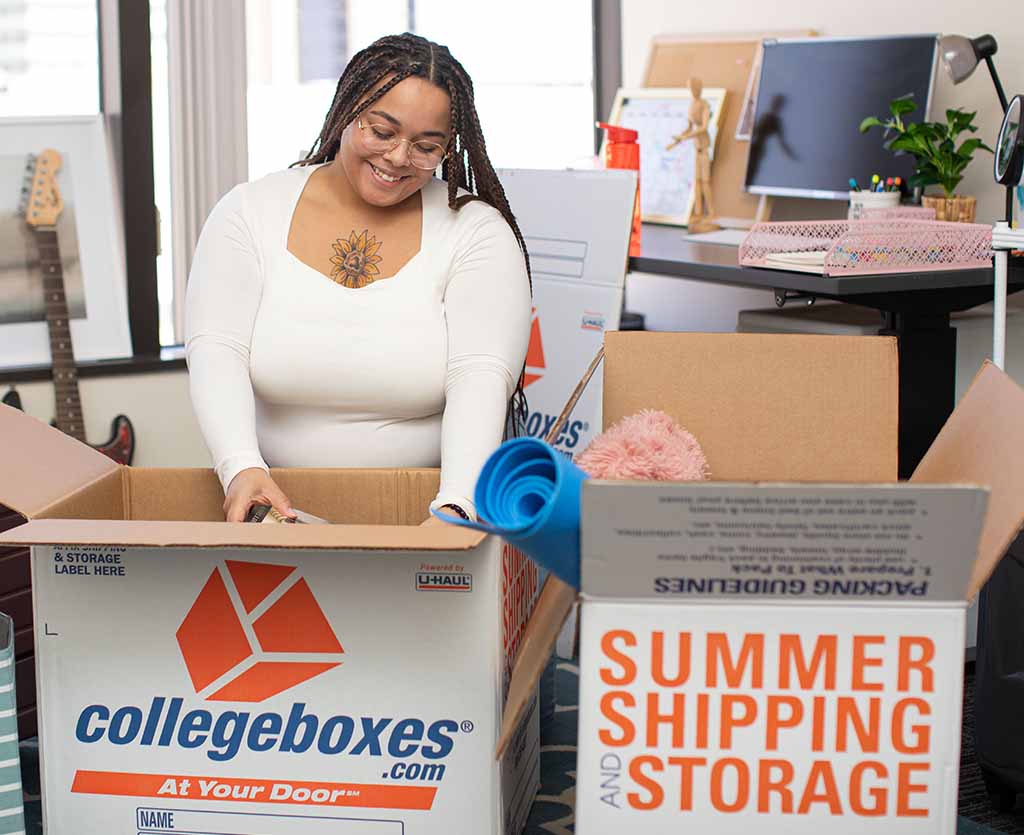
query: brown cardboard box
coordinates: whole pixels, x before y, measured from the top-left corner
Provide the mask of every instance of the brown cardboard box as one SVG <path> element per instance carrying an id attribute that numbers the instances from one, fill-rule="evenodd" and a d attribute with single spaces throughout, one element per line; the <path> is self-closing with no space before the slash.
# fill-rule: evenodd
<path id="1" fill-rule="evenodd" d="M 676 831 L 682 825 L 739 833 L 754 825 L 772 832 L 812 832 L 827 824 L 834 833 L 875 832 L 953 833 L 955 811 L 964 612 L 1024 522 L 1024 392 L 994 366 L 986 364 L 908 484 L 896 485 L 897 356 L 894 342 L 884 338 L 637 334 L 609 334 L 605 346 L 605 425 L 642 408 L 662 408 L 694 433 L 707 452 L 714 482 L 687 486 L 585 482 L 582 501 L 581 696 L 576 831 L 592 835 L 613 825 L 657 833 Z M 674 656 L 678 633 L 699 646 L 707 629 L 729 642 L 737 680 L 719 686 L 735 699 L 765 698 L 753 681 L 746 649 L 782 629 L 810 642 L 857 634 L 857 629 L 882 636 L 853 640 L 935 643 L 933 694 L 915 704 L 931 711 L 934 749 L 921 749 L 894 785 L 871 782 L 878 808 L 813 809 L 807 814 L 785 815 L 788 796 L 803 805 L 798 787 L 757 795 L 757 772 L 730 780 L 745 764 L 769 757 L 762 781 L 806 776 L 813 760 L 829 759 L 809 738 L 794 757 L 748 738 L 732 748 L 705 726 L 711 743 L 701 743 L 697 683 L 684 681 L 683 660 Z M 783 563 L 751 557 L 752 572 L 732 581 L 715 579 L 701 545 L 685 545 L 692 515 L 687 505 L 659 502 L 736 501 L 738 523 L 757 528 L 741 503 L 818 501 L 822 495 L 839 505 L 875 506 L 898 521 L 903 507 L 950 507 L 950 513 L 915 518 L 897 567 L 915 578 L 899 585 L 874 571 L 875 556 L 851 558 L 824 541 L 818 564 L 789 567 L 767 583 L 758 580 Z M 513 728 L 520 697 L 536 682 L 577 593 L 552 577 L 545 585 L 514 668 L 504 727 Z M 730 776 L 708 786 L 690 780 L 717 755 Z M 810 687 L 782 691 L 808 700 L 830 697 L 814 673 Z M 672 647 L 653 673 L 644 630 L 653 630 L 651 646 Z M 840 754 L 836 774 L 842 798 L 856 793 L 839 772 L 851 764 Z M 885 743 L 875 758 L 896 774 L 897 766 Z M 926 788 L 907 775 L 931 768 Z M 757 723 L 740 709 L 734 729 Z M 752 534 L 752 544 L 771 547 L 771 535 Z M 890 707 L 897 698 L 895 683 L 880 697 Z M 873 537 L 892 549 L 888 533 Z"/>

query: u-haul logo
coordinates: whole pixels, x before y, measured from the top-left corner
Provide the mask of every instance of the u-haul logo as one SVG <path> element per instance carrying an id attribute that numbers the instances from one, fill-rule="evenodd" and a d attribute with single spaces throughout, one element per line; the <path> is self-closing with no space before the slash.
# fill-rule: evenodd
<path id="1" fill-rule="evenodd" d="M 294 566 L 228 560 L 215 568 L 175 634 L 195 692 L 208 701 L 261 702 L 340 665 L 344 651 L 305 579 Z"/>
<path id="2" fill-rule="evenodd" d="M 541 378 L 545 372 L 546 366 L 540 327 L 539 317 L 536 308 L 532 309 L 531 329 L 526 358 L 524 378 L 524 389 Z"/>
<path id="3" fill-rule="evenodd" d="M 440 591 L 471 592 L 473 580 L 471 573 L 459 572 L 439 572 L 421 571 L 416 573 L 416 591 Z"/>
<path id="4" fill-rule="evenodd" d="M 581 330 L 604 331 L 605 327 L 605 315 L 599 312 L 585 311 L 581 319 Z"/>

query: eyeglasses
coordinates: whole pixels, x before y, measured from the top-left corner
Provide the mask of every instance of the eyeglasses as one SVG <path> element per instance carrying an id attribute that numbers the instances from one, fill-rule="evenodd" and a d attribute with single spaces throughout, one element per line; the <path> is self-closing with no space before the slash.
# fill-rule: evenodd
<path id="1" fill-rule="evenodd" d="M 365 122 L 360 119 L 356 121 L 364 146 L 373 153 L 388 153 L 398 147 L 403 142 L 409 145 L 408 158 L 411 165 L 422 170 L 434 170 L 447 156 L 445 148 L 437 143 L 423 140 L 413 141 L 400 138 L 394 129 L 381 123 Z"/>

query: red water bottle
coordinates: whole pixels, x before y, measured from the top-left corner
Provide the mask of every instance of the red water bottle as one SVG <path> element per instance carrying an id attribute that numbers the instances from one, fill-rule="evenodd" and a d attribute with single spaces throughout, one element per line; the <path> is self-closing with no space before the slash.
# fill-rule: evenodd
<path id="1" fill-rule="evenodd" d="M 629 256 L 639 256 L 641 252 L 641 219 L 639 186 L 640 150 L 637 131 L 619 126 L 598 122 L 597 126 L 606 131 L 605 154 L 605 167 L 609 168 L 633 170 L 637 172 L 637 190 L 634 205 L 629 251 Z"/>

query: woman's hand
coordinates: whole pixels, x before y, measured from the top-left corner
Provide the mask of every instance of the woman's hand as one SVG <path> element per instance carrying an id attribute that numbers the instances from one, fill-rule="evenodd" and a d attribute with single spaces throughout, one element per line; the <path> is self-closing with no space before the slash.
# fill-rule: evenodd
<path id="1" fill-rule="evenodd" d="M 468 516 L 463 509 L 455 505 L 443 505 L 438 510 L 448 515 L 468 519 Z M 420 524 L 421 527 L 433 527 L 451 524 L 445 520 L 431 514 L 425 521 Z"/>
<path id="2" fill-rule="evenodd" d="M 281 514 L 289 518 L 295 518 L 295 514 L 287 497 L 274 482 L 269 473 L 260 468 L 248 468 L 240 472 L 233 478 L 228 487 L 223 507 L 227 522 L 243 522 L 251 507 L 260 504 L 269 504 Z"/>

